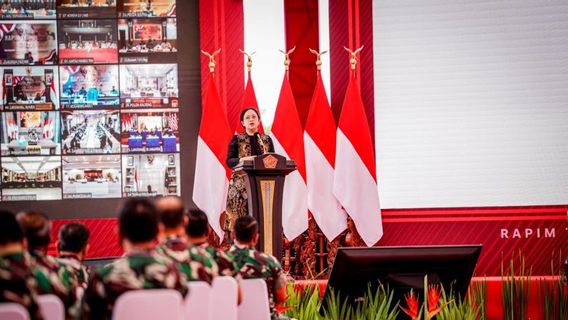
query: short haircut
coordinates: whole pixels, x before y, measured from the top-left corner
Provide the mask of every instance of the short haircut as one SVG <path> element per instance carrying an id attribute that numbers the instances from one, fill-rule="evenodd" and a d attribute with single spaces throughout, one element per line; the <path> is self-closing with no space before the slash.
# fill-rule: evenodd
<path id="1" fill-rule="evenodd" d="M 250 107 L 246 107 L 240 114 L 240 120 L 241 122 L 244 121 L 244 117 L 247 111 L 248 112 L 249 110 L 253 110 L 256 114 L 260 121 L 260 116 L 259 112 L 256 108 Z"/>
<path id="2" fill-rule="evenodd" d="M 191 237 L 200 237 L 208 234 L 208 220 L 207 216 L 202 210 L 198 209 L 191 209 L 188 214 L 189 219 L 188 224 L 186 228 L 186 233 Z"/>
<path id="3" fill-rule="evenodd" d="M 134 243 L 139 243 L 152 241 L 156 239 L 158 234 L 158 216 L 157 211 L 153 203 L 147 199 L 143 198 L 132 198 L 125 202 L 120 212 L 118 221 L 119 225 L 119 230 L 121 239 L 126 239 Z"/>
<path id="4" fill-rule="evenodd" d="M 28 243 L 28 250 L 40 250 L 45 248 L 49 245 L 50 241 L 51 224 L 47 216 L 43 213 L 35 211 L 24 211 L 17 214 L 16 218 Z"/>
<path id="5" fill-rule="evenodd" d="M 156 206 L 159 214 L 160 222 L 168 229 L 175 228 L 183 224 L 184 210 L 183 203 L 179 197 L 175 196 L 166 196 L 168 197 L 159 198 L 157 199 Z"/>
<path id="6" fill-rule="evenodd" d="M 88 228 L 84 224 L 75 222 L 71 222 L 61 227 L 59 231 L 59 235 L 58 250 L 63 251 L 75 253 L 79 253 L 84 250 L 87 245 L 89 239 L 90 233 Z"/>
<path id="7" fill-rule="evenodd" d="M 16 219 L 15 215 L 11 212 L 4 210 L 0 210 L 0 245 L 4 245 L 14 243 L 21 243 L 24 237 L 23 232 Z"/>
<path id="8" fill-rule="evenodd" d="M 240 242 L 248 242 L 252 241 L 255 236 L 258 232 L 258 224 L 255 218 L 251 216 L 248 215 L 237 218 L 234 228 L 235 234 L 235 238 Z"/>

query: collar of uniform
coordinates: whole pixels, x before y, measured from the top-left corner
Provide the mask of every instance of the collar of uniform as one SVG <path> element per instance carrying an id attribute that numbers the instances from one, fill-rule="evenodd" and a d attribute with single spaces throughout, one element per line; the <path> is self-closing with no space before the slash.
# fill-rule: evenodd
<path id="1" fill-rule="evenodd" d="M 239 250 L 255 250 L 255 247 L 251 245 L 246 244 L 242 244 L 234 242 L 233 247 L 237 248 Z"/>
<path id="2" fill-rule="evenodd" d="M 0 258 L 5 259 L 15 259 L 17 260 L 24 259 L 25 255 L 25 252 L 23 251 L 19 251 L 15 252 L 9 252 L 1 254 L 0 253 Z"/>

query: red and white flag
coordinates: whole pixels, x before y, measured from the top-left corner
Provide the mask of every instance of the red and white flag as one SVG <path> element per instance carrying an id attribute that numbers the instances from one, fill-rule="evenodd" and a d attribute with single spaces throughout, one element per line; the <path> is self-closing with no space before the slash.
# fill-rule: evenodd
<path id="1" fill-rule="evenodd" d="M 253 83 L 251 77 L 250 71 L 248 74 L 248 78 L 244 92 L 242 101 L 241 106 L 241 112 L 246 109 L 251 107 L 255 108 L 260 115 L 260 110 L 259 110 Z M 236 122 L 235 129 L 235 133 L 244 133 L 245 131 L 243 126 L 241 124 L 239 117 Z M 265 133 L 263 128 L 262 121 L 260 121 L 258 131 L 263 134 Z"/>
<path id="2" fill-rule="evenodd" d="M 55 80 L 52 80 L 50 84 L 50 88 L 49 92 L 50 96 L 50 101 L 56 106 L 58 106 L 58 100 L 55 88 Z M 57 107 L 56 108 L 57 110 Z"/>
<path id="3" fill-rule="evenodd" d="M 351 71 L 348 85 L 338 125 L 334 183 L 333 190 L 336 197 L 353 220 L 360 235 L 368 246 L 374 245 L 382 236 L 383 232 L 378 193 L 374 152 L 371 135 L 358 84 L 355 78 L 355 72 Z"/>
<path id="4" fill-rule="evenodd" d="M 284 187 L 282 209 L 282 217 L 283 231 L 288 240 L 293 240 L 308 228 L 307 188 L 305 178 L 305 162 L 303 138 L 303 132 L 287 73 L 284 78 L 278 102 L 272 127 L 271 136 L 274 144 L 275 152 L 295 161 L 297 168 L 298 169 L 286 176 Z"/>
<path id="5" fill-rule="evenodd" d="M 197 206 L 207 214 L 209 222 L 213 229 L 219 236 L 222 240 L 224 233 L 220 224 L 219 218 L 226 208 L 226 201 L 230 172 L 225 163 L 228 150 L 228 146 L 233 134 L 228 122 L 226 113 L 218 93 L 214 79 L 211 74 L 203 102 L 201 120 L 197 148 L 196 164 L 193 196 L 193 200 Z"/>
<path id="6" fill-rule="evenodd" d="M 320 228 L 328 240 L 331 241 L 347 228 L 347 215 L 333 193 L 333 189 L 336 141 L 336 125 L 327 97 L 320 72 L 318 71 L 316 83 L 305 127 L 304 140 L 308 197 L 308 207 Z"/>

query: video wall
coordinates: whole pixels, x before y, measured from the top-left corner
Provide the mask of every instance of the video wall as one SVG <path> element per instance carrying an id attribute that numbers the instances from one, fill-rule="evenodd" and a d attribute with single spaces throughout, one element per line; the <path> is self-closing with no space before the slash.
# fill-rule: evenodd
<path id="1" fill-rule="evenodd" d="M 0 62 L 2 106 L 0 110 L 0 164 L 1 168 L 0 201 L 60 200 L 65 199 L 115 198 L 138 196 L 180 195 L 180 154 L 176 5 L 175 0 L 45 0 L 41 1 L 11 0 L 0 2 Z"/>

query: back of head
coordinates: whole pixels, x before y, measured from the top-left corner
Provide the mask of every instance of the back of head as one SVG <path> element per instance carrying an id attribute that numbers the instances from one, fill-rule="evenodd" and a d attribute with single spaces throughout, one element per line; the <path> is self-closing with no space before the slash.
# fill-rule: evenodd
<path id="1" fill-rule="evenodd" d="M 234 231 L 236 240 L 242 243 L 248 243 L 252 241 L 255 237 L 258 232 L 258 224 L 255 218 L 247 215 L 248 216 L 243 216 L 238 218 L 235 222 Z"/>
<path id="2" fill-rule="evenodd" d="M 89 229 L 84 225 L 80 223 L 73 222 L 64 225 L 60 228 L 59 233 L 59 239 L 58 247 L 59 251 L 63 252 L 80 253 L 86 248 L 89 238 L 90 234 Z"/>
<path id="3" fill-rule="evenodd" d="M 158 230 L 158 216 L 156 208 L 152 202 L 144 198 L 133 198 L 126 201 L 123 206 L 118 218 L 120 237 L 134 243 L 140 243 L 152 241 L 157 238 Z"/>
<path id="4" fill-rule="evenodd" d="M 176 228 L 183 225 L 184 209 L 183 202 L 179 197 L 175 196 L 165 196 L 167 197 L 158 198 L 156 201 L 156 207 L 159 213 L 160 221 L 166 229 L 171 229 Z"/>
<path id="5" fill-rule="evenodd" d="M 206 214 L 202 210 L 198 209 L 191 209 L 188 214 L 189 219 L 188 224 L 186 228 L 186 232 L 188 236 L 196 238 L 208 235 L 208 219 Z"/>
<path id="6" fill-rule="evenodd" d="M 32 251 L 35 250 L 46 251 L 50 241 L 51 224 L 46 215 L 40 212 L 32 211 L 24 211 L 17 214 L 16 218 L 28 243 L 28 250 Z"/>
<path id="7" fill-rule="evenodd" d="M 15 216 L 12 212 L 1 210 L 0 213 L 0 245 L 5 245 L 15 243 L 22 243 L 24 238 L 22 230 L 17 221 Z"/>

